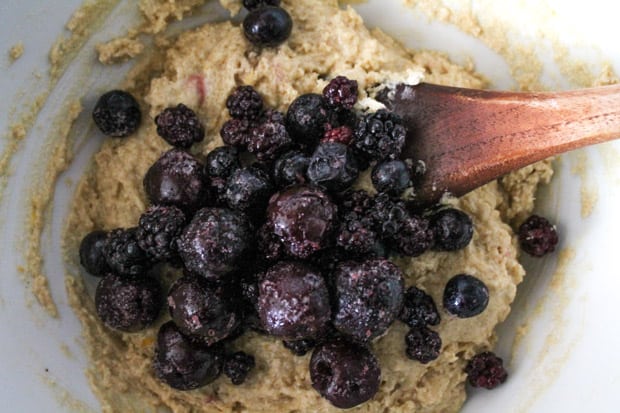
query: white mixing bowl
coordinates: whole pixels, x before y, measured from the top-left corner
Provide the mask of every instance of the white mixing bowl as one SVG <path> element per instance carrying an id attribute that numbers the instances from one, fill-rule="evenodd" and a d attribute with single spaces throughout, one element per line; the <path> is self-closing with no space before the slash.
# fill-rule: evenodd
<path id="1" fill-rule="evenodd" d="M 98 93 L 117 85 L 130 65 L 103 67 L 97 63 L 92 46 L 124 31 L 136 17 L 134 2 L 120 2 L 71 62 L 43 105 L 25 139 L 16 143 L 5 138 L 0 143 L 3 154 L 16 144 L 17 152 L 10 160 L 8 180 L 0 198 L 0 261 L 3 270 L 0 279 L 0 411 L 24 412 L 99 411 L 99 406 L 88 385 L 84 373 L 87 363 L 81 343 L 79 323 L 67 304 L 60 241 L 69 202 L 79 178 L 99 143 L 87 137 L 90 110 Z M 511 316 L 499 329 L 498 353 L 507 360 L 511 378 L 495 391 L 472 390 L 464 412 L 613 412 L 620 406 L 620 333 L 615 312 L 620 282 L 614 247 L 620 228 L 620 143 L 609 143 L 567 154 L 559 160 L 552 184 L 541 192 L 537 210 L 558 224 L 562 252 L 540 260 L 523 258 L 529 274 L 521 288 Z M 485 1 L 444 1 L 455 14 L 470 6 L 483 22 L 500 19 L 514 46 L 527 45 L 544 62 L 543 83 L 554 89 L 576 87 L 558 59 L 582 60 L 584 69 L 596 73 L 606 61 L 620 71 L 620 29 L 617 2 L 601 0 L 582 2 L 519 0 Z M 0 126 L 2 132 L 31 110 L 31 103 L 47 89 L 48 51 L 63 31 L 63 25 L 82 0 L 4 0 L 0 6 Z M 507 63 L 484 43 L 452 26 L 432 21 L 398 1 L 375 0 L 354 4 L 370 26 L 378 26 L 412 47 L 442 50 L 462 64 L 471 56 L 476 67 L 497 88 L 515 87 Z M 24 265 L 26 223 L 32 213 L 29 202 L 32 182 L 47 182 L 55 185 L 55 195 L 47 213 L 43 237 L 43 268 L 48 277 L 53 298 L 59 309 L 59 318 L 50 318 L 32 298 L 29 284 L 17 269 Z M 75 159 L 55 183 L 41 173 L 53 147 L 57 123 L 71 98 L 81 98 L 86 111 L 77 119 Z M 220 16 L 219 7 L 211 2 L 197 15 L 184 24 L 192 25 Z M 26 50 L 19 60 L 10 63 L 7 50 L 21 41 Z"/>

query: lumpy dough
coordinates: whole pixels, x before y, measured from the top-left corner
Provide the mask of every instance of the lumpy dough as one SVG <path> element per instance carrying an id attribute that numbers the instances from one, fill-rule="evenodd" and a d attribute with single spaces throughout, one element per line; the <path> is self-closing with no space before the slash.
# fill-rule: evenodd
<path id="1" fill-rule="evenodd" d="M 67 239 L 68 251 L 77 251 L 80 238 L 92 230 L 134 226 L 147 203 L 141 182 L 147 168 L 169 147 L 155 132 L 153 118 L 165 107 L 183 103 L 197 112 L 207 128 L 206 140 L 192 149 L 201 156 L 221 144 L 219 129 L 228 116 L 224 101 L 235 85 L 253 85 L 264 97 L 268 105 L 283 111 L 298 94 L 321 91 L 332 76 L 343 75 L 358 81 L 362 91 L 405 72 L 422 74 L 426 82 L 472 87 L 485 86 L 479 75 L 452 63 L 439 53 L 408 50 L 379 30 L 368 30 L 352 8 L 340 8 L 335 0 L 298 0 L 282 2 L 295 21 L 291 38 L 278 49 L 255 50 L 246 42 L 240 27 L 228 22 L 207 25 L 184 33 L 140 67 L 126 85 L 141 101 L 145 116 L 140 131 L 125 140 L 107 139 L 94 157 L 93 165 L 79 186 L 68 224 Z M 382 368 L 380 391 L 372 400 L 356 408 L 354 412 L 456 412 L 465 400 L 465 362 L 476 353 L 494 347 L 494 327 L 508 315 L 517 287 L 524 274 L 511 224 L 531 211 L 536 187 L 551 178 L 551 166 L 545 162 L 487 185 L 451 203 L 466 211 L 473 219 L 475 231 L 471 244 L 459 252 L 429 252 L 418 258 L 397 258 L 396 263 L 404 270 L 407 285 L 415 285 L 431 294 L 438 306 L 443 320 L 436 329 L 444 342 L 438 359 L 425 365 L 405 358 L 405 325 L 397 321 L 386 335 L 371 344 Z M 162 316 L 159 324 L 139 334 L 119 334 L 100 325 L 81 276 L 69 277 L 67 283 L 73 307 L 82 321 L 90 360 L 89 379 L 105 411 L 154 411 L 161 407 L 177 412 L 327 412 L 338 411 L 312 389 L 308 371 L 309 356 L 295 357 L 276 339 L 249 333 L 234 343 L 234 348 L 255 355 L 257 365 L 243 385 L 235 386 L 224 376 L 202 389 L 185 392 L 173 390 L 155 378 L 150 367 L 157 328 L 169 317 Z M 443 288 L 449 278 L 463 271 L 484 280 L 490 292 L 489 306 L 481 315 L 468 319 L 451 318 L 440 306 Z M 239 2 L 224 1 L 226 7 L 239 8 Z"/>

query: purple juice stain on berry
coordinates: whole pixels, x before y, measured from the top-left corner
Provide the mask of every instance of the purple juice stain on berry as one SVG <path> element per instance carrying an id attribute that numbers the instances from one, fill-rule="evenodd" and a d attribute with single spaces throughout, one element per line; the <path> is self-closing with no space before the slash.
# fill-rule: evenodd
<path id="1" fill-rule="evenodd" d="M 136 332 L 144 329 L 151 325 L 158 317 L 161 311 L 163 300 L 160 284 L 154 279 L 147 276 L 137 277 L 125 277 L 110 273 L 101 279 L 97 286 L 95 294 L 95 306 L 97 315 L 104 324 L 110 328 L 124 332 Z"/>
<path id="2" fill-rule="evenodd" d="M 467 274 L 458 274 L 451 278 L 447 283 L 444 290 L 443 301 L 444 308 L 451 314 L 460 318 L 469 318 L 480 314 L 486 309 L 489 299 L 489 292 L 487 286 L 479 279 Z"/>
<path id="3" fill-rule="evenodd" d="M 102 95 L 97 101 L 92 114 L 93 119 L 98 128 L 107 136 L 116 137 L 127 137 L 136 131 L 140 124 L 141 120 L 141 111 L 139 105 L 133 96 L 125 91 L 117 90 L 112 90 Z"/>
<path id="4" fill-rule="evenodd" d="M 95 230 L 85 236 L 80 243 L 79 252 L 80 263 L 88 273 L 94 276 L 102 276 L 111 271 L 106 261 L 105 250 L 108 235 L 107 231 Z"/>
<path id="5" fill-rule="evenodd" d="M 325 192 L 315 187 L 309 186 L 294 186 L 272 195 L 267 210 L 267 224 L 271 232 L 280 239 L 287 253 L 293 257 L 306 258 L 329 245 L 330 239 L 337 220 L 337 207 Z"/>
<path id="6" fill-rule="evenodd" d="M 536 215 L 532 215 L 519 227 L 518 236 L 521 247 L 526 253 L 536 257 L 541 257 L 549 253 L 554 251 L 558 241 L 558 237 L 556 229 L 546 218 Z"/>
<path id="7" fill-rule="evenodd" d="M 310 376 L 313 388 L 323 397 L 336 407 L 343 409 L 352 408 L 369 400 L 378 392 L 381 376 L 381 371 L 377 360 L 367 347 L 343 340 L 334 340 L 322 344 L 316 347 L 312 355 L 310 363 Z"/>
<path id="8" fill-rule="evenodd" d="M 480 387 L 488 389 L 493 389 L 506 381 L 508 374 L 503 365 L 503 360 L 495 355 L 493 352 L 486 351 L 476 355 L 469 361 L 465 369 L 465 371 L 468 376 L 468 382 L 474 387 Z"/>
<path id="9" fill-rule="evenodd" d="M 205 128 L 195 112 L 180 102 L 176 107 L 169 107 L 165 109 L 155 117 L 156 128 L 158 135 L 171 145 L 179 148 L 188 149 L 195 143 L 201 142 L 204 138 L 205 134 Z"/>
<path id="10" fill-rule="evenodd" d="M 269 268 L 259 280 L 259 293 L 258 306 L 259 314 L 263 327 L 270 334 L 288 340 L 315 339 L 326 330 L 331 317 L 331 311 L 327 287 L 321 274 L 306 264 L 300 262 L 282 261 Z"/>
<path id="11" fill-rule="evenodd" d="M 169 321 L 161 326 L 158 333 L 153 367 L 156 375 L 159 379 L 171 387 L 178 390 L 193 390 L 204 386 L 212 382 L 222 373 L 222 358 L 219 349 L 199 345 L 181 333 L 178 328 L 173 322 Z"/>

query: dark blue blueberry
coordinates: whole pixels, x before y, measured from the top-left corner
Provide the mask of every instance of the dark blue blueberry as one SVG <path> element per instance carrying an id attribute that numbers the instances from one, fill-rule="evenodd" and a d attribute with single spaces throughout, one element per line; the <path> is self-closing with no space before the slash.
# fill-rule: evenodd
<path id="1" fill-rule="evenodd" d="M 111 270 L 106 262 L 105 249 L 108 234 L 104 231 L 96 230 L 86 235 L 82 240 L 80 244 L 79 251 L 80 263 L 89 274 L 96 276 L 102 276 Z"/>
<path id="2" fill-rule="evenodd" d="M 252 10 L 245 18 L 243 22 L 243 26 L 245 37 L 254 45 L 260 47 L 275 47 L 285 42 L 291 34 L 293 23 L 290 15 L 283 9 L 279 7 L 269 6 L 264 6 Z"/>
<path id="3" fill-rule="evenodd" d="M 105 135 L 115 137 L 125 137 L 136 131 L 141 121 L 141 113 L 139 105 L 133 96 L 125 91 L 117 90 L 113 90 L 102 95 L 97 102 L 95 106 L 92 114 L 94 122 Z"/>
<path id="4" fill-rule="evenodd" d="M 373 169 L 371 177 L 375 189 L 379 192 L 384 192 L 394 196 L 399 196 L 407 188 L 411 186 L 411 169 L 403 160 L 390 160 L 384 162 L 378 163 Z"/>
<path id="5" fill-rule="evenodd" d="M 451 314 L 460 318 L 466 318 L 473 317 L 480 314 L 486 309 L 489 299 L 489 291 L 485 284 L 477 278 L 466 274 L 459 274 L 450 279 L 446 285 L 444 290 L 443 301 L 444 308 Z"/>
<path id="6" fill-rule="evenodd" d="M 473 236 L 473 223 L 470 217 L 464 212 L 454 208 L 446 208 L 440 210 L 432 215 L 430 219 L 430 224 L 434 234 L 434 249 L 446 251 L 455 251 L 466 247 L 470 242 Z"/>
<path id="7" fill-rule="evenodd" d="M 348 146 L 337 142 L 323 142 L 318 145 L 311 158 L 307 173 L 308 178 L 312 183 L 322 186 L 331 191 L 343 191 L 353 184 L 359 174 L 359 168 L 358 163 L 353 153 Z"/>

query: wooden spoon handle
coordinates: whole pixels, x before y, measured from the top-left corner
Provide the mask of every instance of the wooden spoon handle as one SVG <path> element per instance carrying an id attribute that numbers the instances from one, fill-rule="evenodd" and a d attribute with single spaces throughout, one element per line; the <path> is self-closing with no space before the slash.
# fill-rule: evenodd
<path id="1" fill-rule="evenodd" d="M 403 156 L 423 160 L 428 171 L 417 189 L 420 200 L 424 202 L 435 202 L 446 192 L 459 196 L 509 172 L 551 156 L 584 146 L 606 141 L 620 137 L 620 85 L 553 93 L 532 93 L 485 91 L 425 84 L 415 86 L 397 85 L 393 98 L 386 102 L 388 107 L 404 118 L 409 130 Z"/>

